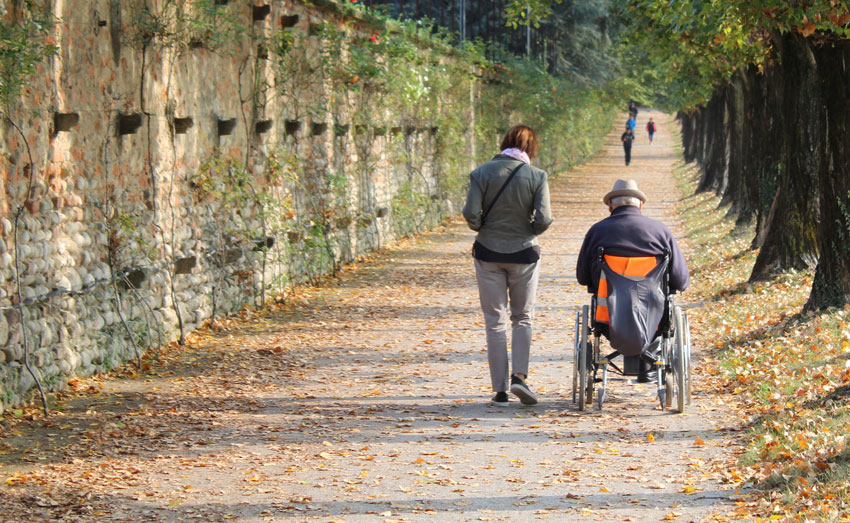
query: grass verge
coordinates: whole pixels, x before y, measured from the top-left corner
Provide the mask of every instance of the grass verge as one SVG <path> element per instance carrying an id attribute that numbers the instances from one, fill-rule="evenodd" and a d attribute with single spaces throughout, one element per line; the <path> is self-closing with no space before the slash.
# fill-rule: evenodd
<path id="1" fill-rule="evenodd" d="M 698 175 L 691 166 L 679 165 L 675 171 L 681 194 L 690 195 L 679 205 L 691 255 L 692 285 L 687 294 L 700 304 L 690 312 L 693 337 L 707 348 L 703 368 L 716 390 L 734 394 L 742 418 L 750 421 L 744 435 L 746 448 L 734 476 L 755 487 L 754 494 L 736 510 L 735 518 L 750 517 L 755 520 L 850 522 L 850 448 L 847 444 L 850 415 L 850 306 L 814 314 L 801 313 L 811 288 L 812 272 L 787 272 L 768 282 L 747 282 L 758 251 L 752 250 L 753 228 L 737 227 L 713 194 L 694 194 Z"/>

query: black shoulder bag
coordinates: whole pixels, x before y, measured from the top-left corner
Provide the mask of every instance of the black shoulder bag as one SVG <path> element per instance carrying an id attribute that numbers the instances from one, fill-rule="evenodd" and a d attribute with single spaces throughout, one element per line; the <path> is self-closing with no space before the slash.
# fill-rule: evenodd
<path id="1" fill-rule="evenodd" d="M 491 203 L 488 207 L 484 212 L 481 218 L 481 224 L 479 230 L 483 228 L 486 218 L 496 202 L 502 194 L 511 180 L 518 171 L 526 164 L 522 161 L 511 173 L 500 189 Z"/>

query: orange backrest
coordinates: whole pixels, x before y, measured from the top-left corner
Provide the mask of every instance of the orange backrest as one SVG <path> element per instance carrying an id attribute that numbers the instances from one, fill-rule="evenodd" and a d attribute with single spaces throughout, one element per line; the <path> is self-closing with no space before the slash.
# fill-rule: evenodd
<path id="1" fill-rule="evenodd" d="M 605 263 L 615 272 L 625 276 L 636 277 L 644 277 L 655 268 L 657 264 L 657 260 L 655 256 L 637 257 L 624 257 L 609 255 L 604 255 Z M 596 321 L 608 323 L 610 319 L 609 312 L 607 305 L 608 289 L 607 280 L 603 272 L 600 273 L 600 278 L 597 290 L 597 294 Z"/>
<path id="2" fill-rule="evenodd" d="M 604 255 L 605 260 L 608 265 L 613 271 L 626 276 L 633 276 L 644 277 L 655 268 L 657 264 L 657 260 L 655 256 L 637 257 L 624 257 L 609 255 Z"/>

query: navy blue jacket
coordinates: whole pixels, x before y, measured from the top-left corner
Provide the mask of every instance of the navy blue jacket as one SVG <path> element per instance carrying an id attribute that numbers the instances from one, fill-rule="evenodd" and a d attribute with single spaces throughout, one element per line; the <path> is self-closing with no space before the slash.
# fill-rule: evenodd
<path id="1" fill-rule="evenodd" d="M 669 229 L 660 221 L 643 216 L 639 207 L 631 205 L 624 205 L 614 209 L 610 216 L 593 225 L 585 236 L 577 261 L 576 276 L 578 283 L 588 287 L 589 292 L 595 292 L 598 283 L 600 268 L 597 262 L 597 248 L 603 246 L 606 254 L 629 257 L 640 256 L 663 255 L 666 248 L 671 253 L 670 288 L 675 291 L 684 291 L 689 283 L 689 270 L 677 243 Z"/>

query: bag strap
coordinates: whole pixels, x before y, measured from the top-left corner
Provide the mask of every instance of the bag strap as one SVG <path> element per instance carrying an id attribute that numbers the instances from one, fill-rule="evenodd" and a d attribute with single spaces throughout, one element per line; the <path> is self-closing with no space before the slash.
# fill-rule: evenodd
<path id="1" fill-rule="evenodd" d="M 513 169 L 509 176 L 500 189 L 491 203 L 485 211 L 482 216 L 481 221 L 481 227 L 483 227 L 487 216 L 494 206 L 496 202 L 502 194 L 511 180 L 518 171 L 526 164 L 521 161 L 520 165 Z"/>

